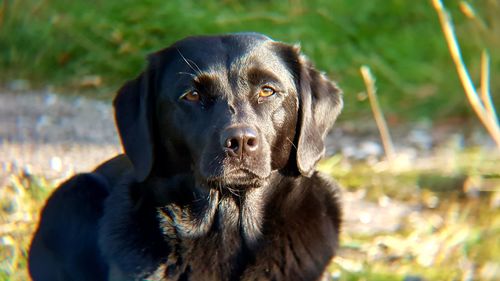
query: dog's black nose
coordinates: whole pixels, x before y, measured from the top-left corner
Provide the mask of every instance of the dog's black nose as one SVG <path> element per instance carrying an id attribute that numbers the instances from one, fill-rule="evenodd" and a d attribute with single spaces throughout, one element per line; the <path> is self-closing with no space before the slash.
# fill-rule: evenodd
<path id="1" fill-rule="evenodd" d="M 243 126 L 234 126 L 236 127 L 231 127 L 224 130 L 221 136 L 221 144 L 224 150 L 227 151 L 230 156 L 236 157 L 240 157 L 247 156 L 251 155 L 257 151 L 259 145 L 258 141 L 257 132 L 253 129 L 249 127 Z"/>

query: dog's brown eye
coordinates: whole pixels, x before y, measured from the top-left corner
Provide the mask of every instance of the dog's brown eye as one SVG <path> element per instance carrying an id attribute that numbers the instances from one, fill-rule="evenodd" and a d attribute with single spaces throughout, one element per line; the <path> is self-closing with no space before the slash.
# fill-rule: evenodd
<path id="1" fill-rule="evenodd" d="M 195 90 L 191 90 L 183 94 L 180 98 L 180 99 L 184 99 L 192 102 L 196 102 L 200 100 L 200 96 L 199 92 Z"/>
<path id="2" fill-rule="evenodd" d="M 270 87 L 266 86 L 261 88 L 259 93 L 259 97 L 269 97 L 275 94 L 276 93 L 274 89 Z"/>

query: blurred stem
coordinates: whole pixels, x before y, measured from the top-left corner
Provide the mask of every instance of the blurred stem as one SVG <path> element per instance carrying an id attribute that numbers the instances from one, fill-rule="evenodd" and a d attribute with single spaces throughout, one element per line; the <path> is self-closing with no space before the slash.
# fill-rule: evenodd
<path id="1" fill-rule="evenodd" d="M 362 66 L 360 69 L 363 79 L 365 83 L 370 103 L 374 116 L 381 138 L 388 161 L 392 162 L 395 154 L 393 145 L 391 137 L 380 106 L 376 94 L 375 79 L 370 70 L 369 66 Z"/>
<path id="2" fill-rule="evenodd" d="M 498 121 L 496 113 L 491 97 L 490 86 L 489 88 L 490 73 L 489 69 L 490 61 L 489 55 L 487 51 L 483 50 L 481 57 L 481 98 L 486 110 L 488 113 L 490 118 L 494 125 L 498 127 Z"/>
<path id="3" fill-rule="evenodd" d="M 468 18 L 474 21 L 477 26 L 482 30 L 480 31 L 484 31 L 488 29 L 486 24 L 483 19 L 477 16 L 477 14 L 475 10 L 469 3 L 465 1 L 461 1 L 459 5 L 460 8 L 463 14 Z"/>
<path id="4" fill-rule="evenodd" d="M 432 0 L 435 9 L 438 15 L 443 32 L 452 58 L 454 62 L 461 82 L 464 88 L 467 97 L 473 109 L 495 142 L 498 148 L 500 149 L 500 129 L 498 125 L 494 111 L 488 111 L 482 103 L 476 90 L 461 56 L 460 48 L 456 38 L 450 17 L 443 5 L 441 0 Z M 489 77 L 483 77 L 484 81 Z M 491 108 L 493 108 L 492 104 L 490 102 Z"/>

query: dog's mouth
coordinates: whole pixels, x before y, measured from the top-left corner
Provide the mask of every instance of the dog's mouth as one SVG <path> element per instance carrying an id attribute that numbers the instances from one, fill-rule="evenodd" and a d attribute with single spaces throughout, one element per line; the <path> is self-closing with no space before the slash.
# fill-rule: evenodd
<path id="1" fill-rule="evenodd" d="M 249 169 L 240 167 L 222 171 L 222 173 L 218 175 L 213 175 L 205 178 L 204 181 L 212 188 L 227 188 L 241 190 L 249 188 L 253 188 L 258 187 L 262 184 L 266 177 L 261 176 Z"/>
<path id="2" fill-rule="evenodd" d="M 194 161 L 194 163 L 198 163 L 198 165 L 194 165 L 193 168 L 200 182 L 207 183 L 211 187 L 223 188 L 225 187 L 243 189 L 261 186 L 270 175 L 271 171 L 270 161 L 266 155 L 258 157 L 248 157 L 241 159 L 237 159 L 234 157 L 227 157 L 227 155 L 218 153 L 219 154 L 204 154 L 199 161 Z"/>

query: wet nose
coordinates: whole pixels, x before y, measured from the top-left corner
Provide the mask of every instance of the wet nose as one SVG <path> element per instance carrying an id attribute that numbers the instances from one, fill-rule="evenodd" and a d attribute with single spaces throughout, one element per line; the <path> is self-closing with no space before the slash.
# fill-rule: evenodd
<path id="1" fill-rule="evenodd" d="M 231 127 L 224 130 L 221 136 L 221 143 L 222 147 L 230 156 L 237 157 L 241 158 L 245 156 L 250 156 L 255 153 L 258 149 L 259 145 L 257 133 L 254 129 L 246 126 L 234 126 L 236 127 Z"/>

